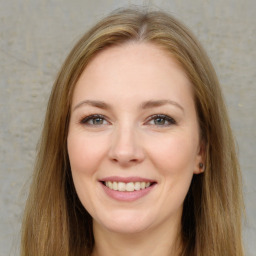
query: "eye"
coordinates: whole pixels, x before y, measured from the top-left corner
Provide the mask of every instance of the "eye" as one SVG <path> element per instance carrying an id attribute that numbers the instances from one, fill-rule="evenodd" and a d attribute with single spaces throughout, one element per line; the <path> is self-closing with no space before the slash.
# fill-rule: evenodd
<path id="1" fill-rule="evenodd" d="M 177 123 L 176 122 L 172 117 L 171 117 L 167 115 L 161 114 L 156 114 L 158 115 L 154 115 L 149 118 L 147 122 L 149 125 L 164 126 L 169 126 Z"/>
<path id="2" fill-rule="evenodd" d="M 91 126 L 89 125 L 93 126 L 97 126 L 104 125 L 110 124 L 109 123 L 103 115 L 95 114 L 96 115 L 91 115 L 84 118 L 80 121 L 81 124 Z"/>

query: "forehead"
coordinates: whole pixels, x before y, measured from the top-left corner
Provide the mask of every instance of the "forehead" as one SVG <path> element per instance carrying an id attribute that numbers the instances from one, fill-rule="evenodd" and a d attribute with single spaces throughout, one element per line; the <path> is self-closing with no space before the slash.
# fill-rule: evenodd
<path id="1" fill-rule="evenodd" d="M 76 85 L 73 97 L 73 103 L 83 99 L 82 97 L 95 97 L 105 98 L 111 96 L 112 100 L 118 100 L 118 98 L 131 98 L 135 99 L 141 96 L 147 98 L 164 97 L 181 98 L 182 94 L 192 98 L 192 87 L 184 71 L 175 59 L 165 50 L 151 43 L 144 43 L 133 42 L 122 45 L 110 47 L 97 54 L 89 63 L 81 75 Z"/>
<path id="2" fill-rule="evenodd" d="M 168 68 L 172 67 L 179 70 L 183 77 L 187 79 L 186 73 L 176 59 L 172 54 L 162 47 L 153 43 L 147 42 L 138 42 L 132 41 L 120 45 L 114 46 L 109 47 L 101 51 L 92 58 L 87 66 L 85 70 L 92 72 L 96 70 L 96 72 L 105 71 L 108 67 L 112 66 L 116 66 L 117 70 L 121 71 L 125 68 L 134 66 L 134 64 L 141 64 L 140 71 L 143 71 L 143 66 L 145 71 L 148 71 L 153 68 L 160 64 L 163 71 Z M 135 67 L 138 68 L 138 66 Z"/>

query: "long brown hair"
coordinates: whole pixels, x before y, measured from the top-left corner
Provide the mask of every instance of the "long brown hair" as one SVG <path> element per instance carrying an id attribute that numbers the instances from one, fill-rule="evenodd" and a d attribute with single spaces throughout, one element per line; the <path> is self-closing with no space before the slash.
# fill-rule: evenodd
<path id="1" fill-rule="evenodd" d="M 24 215 L 22 234 L 21 256 L 65 256 L 90 255 L 94 245 L 91 217 L 82 206 L 75 191 L 72 179 L 67 151 L 67 138 L 72 94 L 76 83 L 79 77 L 89 61 L 98 53 L 108 47 L 123 44 L 130 41 L 147 42 L 157 45 L 173 56 L 181 65 L 192 83 L 200 128 L 201 136 L 205 146 L 205 172 L 194 176 L 188 193 L 184 203 L 182 219 L 182 255 L 211 256 L 242 256 L 241 221 L 243 205 L 240 171 L 233 138 L 225 106 L 216 74 L 206 54 L 203 49 L 188 29 L 173 17 L 162 12 L 156 11 L 148 12 L 128 9 L 115 12 L 98 23 L 80 39 L 71 52 L 64 63 L 53 87 L 49 101 L 35 166 L 33 179 Z"/>

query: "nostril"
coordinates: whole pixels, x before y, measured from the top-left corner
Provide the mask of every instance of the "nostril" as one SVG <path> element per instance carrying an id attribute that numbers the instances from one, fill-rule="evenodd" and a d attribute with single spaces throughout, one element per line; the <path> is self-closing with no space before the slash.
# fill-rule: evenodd
<path id="1" fill-rule="evenodd" d="M 124 164 L 135 164 L 141 161 L 138 160 L 140 159 L 132 158 L 133 159 L 126 158 L 112 158 L 111 161 L 115 163 Z"/>

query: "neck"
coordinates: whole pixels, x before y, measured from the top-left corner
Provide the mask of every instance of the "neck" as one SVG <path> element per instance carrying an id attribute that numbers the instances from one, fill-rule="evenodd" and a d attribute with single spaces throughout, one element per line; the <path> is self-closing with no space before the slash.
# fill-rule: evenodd
<path id="1" fill-rule="evenodd" d="M 95 244 L 92 256 L 118 256 L 116 255 L 129 256 L 131 255 L 136 256 L 146 255 L 155 256 L 178 256 L 180 251 L 181 245 L 180 238 L 180 223 L 173 225 L 167 230 L 165 225 L 161 228 L 153 229 L 149 229 L 142 232 L 130 234 L 126 234 L 113 232 L 103 228 L 97 223 L 94 222 L 94 230 Z"/>

